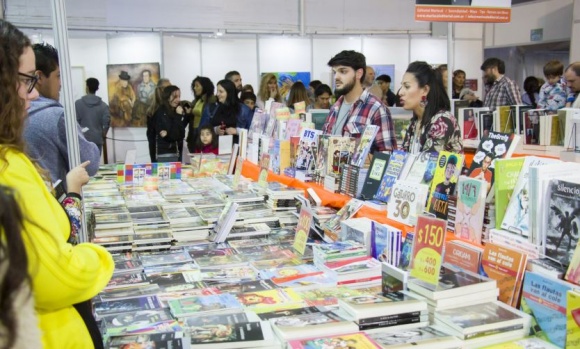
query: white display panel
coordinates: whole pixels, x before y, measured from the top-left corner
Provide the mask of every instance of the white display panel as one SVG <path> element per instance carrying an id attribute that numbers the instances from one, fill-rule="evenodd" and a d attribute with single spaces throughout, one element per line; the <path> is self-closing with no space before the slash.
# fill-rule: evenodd
<path id="1" fill-rule="evenodd" d="M 348 37 L 336 36 L 331 37 L 313 38 L 312 44 L 313 48 L 312 56 L 313 58 L 312 80 L 318 80 L 332 87 L 332 78 L 331 69 L 327 64 L 330 59 L 338 53 L 344 50 L 354 50 L 360 52 L 362 48 L 360 36 L 352 36 Z"/>
<path id="2" fill-rule="evenodd" d="M 300 38 L 279 36 L 271 37 L 259 36 L 259 61 L 260 59 L 259 73 L 270 72 L 311 72 L 311 47 L 309 38 Z"/>
<path id="3" fill-rule="evenodd" d="M 218 38 L 202 38 L 202 75 L 210 78 L 215 85 L 220 80 L 224 79 L 226 73 L 233 70 L 240 72 L 243 84 L 251 84 L 256 91 L 258 84 L 258 79 L 256 41 L 255 36 L 244 38 L 237 38 L 225 36 Z"/>
<path id="4" fill-rule="evenodd" d="M 412 37 L 410 41 L 411 49 L 409 62 L 418 61 L 425 61 L 431 64 L 441 64 L 447 62 L 447 39 L 438 39 L 426 37 L 422 38 Z"/>
<path id="5" fill-rule="evenodd" d="M 161 38 L 158 32 L 151 34 L 128 34 L 109 36 L 107 41 L 108 47 L 108 64 L 122 64 L 139 63 L 158 62 L 162 64 L 161 49 Z"/>
<path id="6" fill-rule="evenodd" d="M 82 38 L 84 39 L 71 38 L 69 41 L 69 50 L 71 66 L 80 66 L 84 67 L 84 73 L 86 78 L 93 77 L 99 80 L 100 85 L 96 95 L 100 97 L 108 104 L 108 93 L 106 69 L 106 65 L 108 64 L 107 41 L 105 38 Z"/>
<path id="7" fill-rule="evenodd" d="M 163 64 L 161 68 L 161 77 L 170 79 L 171 83 L 179 87 L 181 91 L 181 100 L 193 100 L 193 94 L 191 90 L 191 82 L 197 75 L 201 76 L 201 67 L 200 40 L 198 36 L 185 36 L 163 35 Z"/>

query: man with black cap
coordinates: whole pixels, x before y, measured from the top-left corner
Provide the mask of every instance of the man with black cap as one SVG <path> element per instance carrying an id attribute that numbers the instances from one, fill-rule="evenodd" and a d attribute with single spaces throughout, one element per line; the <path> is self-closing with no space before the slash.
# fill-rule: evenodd
<path id="1" fill-rule="evenodd" d="M 112 100 L 110 102 L 112 123 L 112 126 L 117 126 L 124 127 L 131 126 L 132 112 L 133 106 L 136 100 L 136 96 L 132 86 L 129 84 L 130 76 L 126 71 L 122 71 L 119 75 L 119 80 L 116 84 Z"/>

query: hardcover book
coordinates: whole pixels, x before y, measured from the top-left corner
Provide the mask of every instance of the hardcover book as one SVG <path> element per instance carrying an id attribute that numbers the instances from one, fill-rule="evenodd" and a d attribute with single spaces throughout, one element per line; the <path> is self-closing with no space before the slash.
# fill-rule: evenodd
<path id="1" fill-rule="evenodd" d="M 397 180 L 393 186 L 391 196 L 387 208 L 387 217 L 391 219 L 409 226 L 413 226 L 416 224 L 418 215 L 423 213 L 428 195 L 429 189 L 427 185 L 405 181 Z"/>

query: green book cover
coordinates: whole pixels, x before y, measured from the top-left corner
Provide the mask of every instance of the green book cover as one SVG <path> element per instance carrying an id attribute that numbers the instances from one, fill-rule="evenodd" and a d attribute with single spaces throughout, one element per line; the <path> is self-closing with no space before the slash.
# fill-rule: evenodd
<path id="1" fill-rule="evenodd" d="M 510 198 L 515 187 L 525 159 L 523 156 L 518 158 L 497 159 L 495 165 L 495 171 L 497 178 L 494 185 L 495 190 L 496 210 L 495 209 L 496 217 L 496 228 L 501 230 L 501 224 L 505 215 Z"/>

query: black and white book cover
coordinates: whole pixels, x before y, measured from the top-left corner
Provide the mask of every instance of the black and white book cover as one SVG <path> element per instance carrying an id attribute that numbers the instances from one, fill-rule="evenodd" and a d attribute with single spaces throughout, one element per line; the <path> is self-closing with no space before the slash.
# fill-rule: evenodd
<path id="1" fill-rule="evenodd" d="M 580 224 L 580 184 L 568 181 L 554 179 L 550 181 L 549 200 L 549 208 L 546 209 L 545 229 L 546 237 L 545 236 L 546 255 L 565 264 L 569 263 L 571 259 L 578 241 L 578 236 Z"/>

